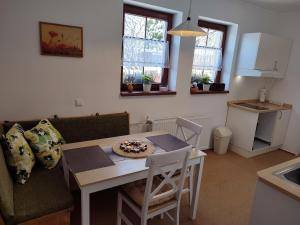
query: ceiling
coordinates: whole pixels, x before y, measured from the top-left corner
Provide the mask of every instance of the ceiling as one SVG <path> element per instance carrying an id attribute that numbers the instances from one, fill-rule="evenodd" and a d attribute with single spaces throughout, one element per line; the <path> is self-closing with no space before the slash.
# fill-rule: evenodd
<path id="1" fill-rule="evenodd" d="M 281 12 L 285 12 L 300 11 L 300 0 L 243 0 L 241 1 L 253 3 L 262 7 L 274 10 Z"/>

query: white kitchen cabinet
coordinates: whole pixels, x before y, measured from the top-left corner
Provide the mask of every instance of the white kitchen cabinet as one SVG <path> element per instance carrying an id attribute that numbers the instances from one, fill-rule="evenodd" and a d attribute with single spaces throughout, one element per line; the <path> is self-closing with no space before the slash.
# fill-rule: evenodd
<path id="1" fill-rule="evenodd" d="M 286 110 L 267 112 L 258 112 L 250 111 L 234 107 L 229 106 L 227 117 L 226 126 L 233 132 L 232 137 L 230 145 L 231 150 L 245 157 L 251 157 L 270 151 L 275 150 L 279 148 L 283 145 L 288 127 L 291 111 L 292 110 Z"/>
<path id="2" fill-rule="evenodd" d="M 262 33 L 247 33 L 242 36 L 239 56 L 238 61 L 237 71 L 237 75 L 244 76 L 268 77 L 281 78 L 285 76 L 289 60 L 292 45 L 292 41 L 288 39 L 268 34 Z"/>
<path id="3" fill-rule="evenodd" d="M 283 111 L 278 111 L 277 114 L 276 121 L 274 127 L 272 139 L 272 146 L 276 146 L 281 145 L 283 144 L 285 139 L 288 127 L 291 114 L 291 110 L 281 110 Z"/>
<path id="4" fill-rule="evenodd" d="M 266 184 L 259 179 L 256 184 L 256 189 L 252 209 L 250 220 L 250 225 L 299 225 L 300 217 L 300 201 L 297 200 L 291 197 L 286 193 L 275 188 L 271 185 Z M 295 184 L 295 189 L 298 188 Z M 290 185 L 288 182 L 286 185 Z"/>
<path id="5" fill-rule="evenodd" d="M 257 124 L 259 113 L 252 112 L 233 107 L 229 107 L 228 111 L 227 120 L 226 126 L 232 131 L 233 135 L 232 134 L 231 144 L 240 148 L 247 151 L 252 151 L 255 135 Z"/>

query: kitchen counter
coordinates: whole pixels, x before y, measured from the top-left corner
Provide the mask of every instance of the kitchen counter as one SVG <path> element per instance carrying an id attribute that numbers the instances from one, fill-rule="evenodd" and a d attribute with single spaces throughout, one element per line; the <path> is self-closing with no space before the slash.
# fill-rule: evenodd
<path id="1" fill-rule="evenodd" d="M 291 166 L 297 163 L 300 163 L 300 157 L 297 158 L 266 169 L 258 172 L 258 176 L 261 181 L 288 195 L 294 199 L 298 201 L 300 201 L 300 185 L 295 184 L 287 180 L 281 178 L 273 174 L 275 173 L 286 168 Z"/>
<path id="2" fill-rule="evenodd" d="M 264 113 L 268 112 L 272 112 L 284 110 L 288 110 L 292 109 L 292 105 L 288 104 L 279 105 L 277 104 L 267 102 L 263 103 L 262 103 L 257 100 L 237 100 L 235 101 L 230 101 L 226 104 L 229 105 L 227 106 L 234 107 L 252 112 Z M 254 106 L 254 108 L 243 106 L 244 102 L 247 106 L 248 105 Z M 266 109 L 263 109 L 264 108 Z"/>

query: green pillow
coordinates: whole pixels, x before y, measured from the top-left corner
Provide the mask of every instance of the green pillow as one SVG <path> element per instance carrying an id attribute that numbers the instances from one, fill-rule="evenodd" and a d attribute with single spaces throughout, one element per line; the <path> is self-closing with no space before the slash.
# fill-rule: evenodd
<path id="1" fill-rule="evenodd" d="M 25 184 L 29 178 L 32 169 L 35 163 L 35 158 L 33 153 L 24 136 L 24 131 L 22 127 L 18 124 L 14 124 L 5 136 L 6 145 L 7 145 L 6 151 L 7 159 L 7 163 L 11 170 L 15 179 L 17 183 Z"/>
<path id="2" fill-rule="evenodd" d="M 25 132 L 24 135 L 28 141 L 33 151 L 37 158 L 45 168 L 50 169 L 54 168 L 60 160 L 62 154 L 61 149 L 61 144 L 66 143 L 61 135 L 52 125 L 47 119 L 43 119 L 35 127 L 30 130 Z"/>

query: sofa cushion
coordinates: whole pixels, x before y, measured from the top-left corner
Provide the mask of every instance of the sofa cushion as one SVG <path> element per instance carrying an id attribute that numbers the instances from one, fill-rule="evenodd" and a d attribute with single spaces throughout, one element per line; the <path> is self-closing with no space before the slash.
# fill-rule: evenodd
<path id="1" fill-rule="evenodd" d="M 14 195 L 15 215 L 13 220 L 9 221 L 10 224 L 16 224 L 32 219 L 36 218 L 52 213 L 62 210 L 71 208 L 73 206 L 73 202 L 72 197 L 66 185 L 61 167 L 58 166 L 51 170 L 48 170 L 38 166 L 35 168 L 29 181 L 24 185 L 14 184 Z"/>
<path id="2" fill-rule="evenodd" d="M 129 134 L 129 113 L 116 113 L 114 114 L 110 114 L 94 116 L 83 117 L 65 118 L 60 118 L 51 120 L 52 124 L 59 130 L 65 139 L 67 143 L 79 142 L 98 139 L 111 137 L 125 135 Z"/>
<path id="3" fill-rule="evenodd" d="M 4 220 L 10 220 L 14 215 L 13 190 L 13 182 L 11 178 L 8 170 L 7 167 L 2 148 L 1 143 L 0 145 L 0 208 L 1 214 L 4 218 Z"/>
<path id="4" fill-rule="evenodd" d="M 40 162 L 45 168 L 50 169 L 54 168 L 60 160 L 62 153 L 61 148 L 61 144 L 66 143 L 61 135 L 52 125 L 47 119 L 43 119 L 36 126 L 29 130 L 24 133 L 25 138 L 27 139 L 37 158 Z"/>
<path id="5" fill-rule="evenodd" d="M 35 158 L 33 153 L 30 147 L 24 137 L 24 129 L 18 124 L 16 124 L 5 134 L 7 147 L 6 149 L 7 163 L 12 172 L 16 182 L 23 184 L 26 183 L 30 176 L 31 171 L 35 163 Z"/>
<path id="6" fill-rule="evenodd" d="M 61 134 L 64 138 L 67 143 L 71 143 L 92 140 L 98 139 L 118 136 L 125 135 L 129 135 L 129 114 L 126 112 L 122 113 L 118 113 L 101 115 L 81 117 L 64 118 L 60 118 L 48 119 L 52 124 Z M 35 121 L 19 121 L 18 123 L 26 130 L 33 128 L 39 121 L 33 120 Z M 15 122 L 6 121 L 3 125 L 4 131 L 8 131 Z"/>

